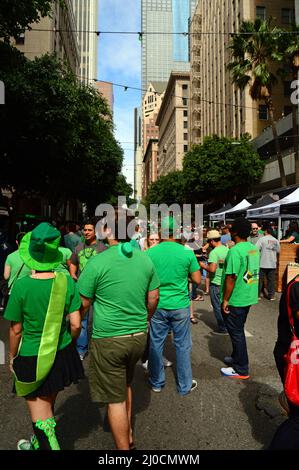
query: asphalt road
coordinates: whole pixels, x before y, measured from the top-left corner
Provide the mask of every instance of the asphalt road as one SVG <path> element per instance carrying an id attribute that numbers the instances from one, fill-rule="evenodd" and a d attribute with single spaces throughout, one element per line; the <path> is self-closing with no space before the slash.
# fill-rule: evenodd
<path id="1" fill-rule="evenodd" d="M 277 427 L 285 418 L 277 402 L 277 396 L 281 388 L 272 353 L 276 338 L 276 325 L 278 313 L 278 301 L 270 302 L 264 299 L 251 309 L 246 326 L 251 378 L 246 381 L 225 378 L 220 375 L 223 356 L 231 354 L 230 337 L 213 334 L 215 322 L 209 298 L 205 296 L 205 301 L 194 302 L 195 311 L 200 323 L 192 326 L 193 345 L 192 358 L 193 375 L 198 381 L 198 388 L 187 396 L 182 397 L 177 394 L 175 386 L 174 367 L 166 369 L 167 384 L 160 394 L 153 393 L 147 385 L 147 375 L 141 365 L 137 365 L 133 387 L 134 395 L 134 418 L 135 440 L 138 449 L 183 450 L 234 450 L 267 449 Z M 58 432 L 63 449 L 89 449 L 98 450 L 114 448 L 113 440 L 106 421 L 106 410 L 91 402 L 87 378 L 76 386 L 72 386 L 59 394 L 55 410 L 58 421 Z M 32 432 L 31 423 L 24 399 L 16 397 L 11 393 L 12 381 L 7 365 L 0 365 L 0 449 L 15 449 L 17 441 L 21 438 L 28 438 Z M 0 316 L 0 339 L 5 341 L 7 353 L 8 341 L 8 323 Z M 166 357 L 175 362 L 175 351 L 169 335 L 165 352 Z M 88 376 L 88 357 L 83 362 Z"/>

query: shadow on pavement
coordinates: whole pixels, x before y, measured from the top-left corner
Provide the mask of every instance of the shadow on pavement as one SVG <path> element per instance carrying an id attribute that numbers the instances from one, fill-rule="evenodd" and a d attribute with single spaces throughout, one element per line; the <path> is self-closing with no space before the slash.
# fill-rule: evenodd
<path id="1" fill-rule="evenodd" d="M 79 382 L 79 383 L 76 387 L 79 393 L 71 396 L 65 400 L 61 406 L 56 406 L 55 411 L 55 415 L 58 415 L 58 421 L 57 434 L 62 447 L 61 449 L 74 450 L 74 444 L 78 439 L 89 436 L 92 430 L 94 430 L 103 424 L 103 414 L 100 410 L 99 404 L 91 401 L 88 379 L 86 378 Z"/>
<path id="2" fill-rule="evenodd" d="M 283 416 L 277 401 L 277 390 L 267 384 L 263 384 L 249 380 L 244 383 L 244 387 L 239 394 L 239 398 L 244 410 L 248 417 L 248 421 L 252 429 L 252 435 L 254 439 L 262 444 L 262 450 L 267 450 L 278 427 L 281 422 L 287 418 Z"/>

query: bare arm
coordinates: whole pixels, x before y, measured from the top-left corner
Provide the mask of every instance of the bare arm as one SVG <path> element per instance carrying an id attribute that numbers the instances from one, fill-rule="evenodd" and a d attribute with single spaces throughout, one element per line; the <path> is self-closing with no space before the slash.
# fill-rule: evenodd
<path id="1" fill-rule="evenodd" d="M 77 339 L 80 334 L 81 330 L 81 318 L 80 311 L 78 310 L 75 311 L 69 314 L 70 326 L 70 332 L 73 339 Z"/>
<path id="2" fill-rule="evenodd" d="M 209 263 L 207 266 L 204 262 L 200 261 L 199 264 L 201 267 L 202 268 L 207 271 L 211 273 L 215 273 L 217 268 L 217 264 L 215 263 Z"/>
<path id="3" fill-rule="evenodd" d="M 196 271 L 190 274 L 190 276 L 192 283 L 199 285 L 200 285 L 201 281 L 201 274 L 199 270 L 197 271 Z"/>
<path id="4" fill-rule="evenodd" d="M 11 269 L 10 265 L 6 264 L 5 263 L 4 274 L 4 279 L 7 280 L 9 279 L 11 271 Z"/>
<path id="5" fill-rule="evenodd" d="M 9 363 L 11 371 L 12 369 L 13 359 L 14 359 L 18 352 L 19 346 L 21 340 L 22 334 L 22 323 L 18 322 L 11 322 L 11 324 L 9 332 L 9 357 L 10 361 Z"/>
<path id="6" fill-rule="evenodd" d="M 88 298 L 85 297 L 80 294 L 81 300 L 81 305 L 80 310 L 81 318 L 82 320 L 88 311 L 91 305 L 92 301 L 92 299 Z"/>
<path id="7" fill-rule="evenodd" d="M 148 316 L 148 320 L 149 322 L 151 318 L 155 312 L 158 304 L 159 298 L 159 289 L 155 289 L 151 291 L 148 291 L 147 296 L 147 306 Z"/>
<path id="8" fill-rule="evenodd" d="M 229 300 L 233 291 L 235 284 L 236 280 L 236 276 L 233 274 L 231 275 L 226 275 L 224 287 L 224 292 L 222 305 L 223 311 L 227 314 L 229 314 L 229 310 L 228 306 Z"/>
<path id="9" fill-rule="evenodd" d="M 295 238 L 294 236 L 290 236 L 289 238 L 284 240 L 280 240 L 280 243 L 291 243 L 293 242 Z"/>
<path id="10" fill-rule="evenodd" d="M 69 271 L 72 278 L 76 281 L 78 280 L 76 273 L 77 273 L 77 265 L 76 265 L 72 263 L 70 263 L 69 267 Z"/>

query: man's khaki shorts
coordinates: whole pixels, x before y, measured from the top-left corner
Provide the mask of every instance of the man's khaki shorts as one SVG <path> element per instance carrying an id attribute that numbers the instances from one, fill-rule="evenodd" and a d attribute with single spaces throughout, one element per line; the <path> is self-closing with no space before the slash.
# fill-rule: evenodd
<path id="1" fill-rule="evenodd" d="M 127 396 L 127 388 L 133 380 L 135 365 L 142 356 L 146 346 L 147 332 L 142 332 L 127 336 L 109 338 L 91 339 L 90 352 L 89 375 L 89 381 L 92 400 L 105 404 L 110 403 L 120 403 L 126 400 Z"/>

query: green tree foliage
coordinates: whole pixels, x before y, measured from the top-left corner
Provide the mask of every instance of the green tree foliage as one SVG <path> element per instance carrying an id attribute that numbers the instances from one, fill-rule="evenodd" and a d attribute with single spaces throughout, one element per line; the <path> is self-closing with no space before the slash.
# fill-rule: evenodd
<path id="1" fill-rule="evenodd" d="M 261 178 L 264 168 L 264 164 L 257 152 L 254 151 L 249 141 L 249 136 L 244 136 L 241 140 L 237 140 L 224 137 L 212 136 L 205 138 L 202 145 L 194 145 L 190 151 L 186 153 L 183 163 L 183 173 L 185 186 L 188 191 L 193 202 L 202 202 L 211 197 L 229 192 L 232 194 L 233 192 L 246 193 L 249 186 L 256 182 Z"/>
<path id="2" fill-rule="evenodd" d="M 93 87 L 80 84 L 67 66 L 52 55 L 46 55 L 31 61 L 27 60 L 16 50 L 4 43 L 0 43 L 0 78 L 5 84 L 5 105 L 0 106 L 0 126 L 1 130 L 0 153 L 1 170 L 0 175 L 0 186 L 12 188 L 19 194 L 32 191 L 48 196 L 52 204 L 57 204 L 59 200 L 77 198 L 86 203 L 91 212 L 100 202 L 108 199 L 113 193 L 113 188 L 122 165 L 123 155 L 122 150 L 114 137 L 110 113 L 104 99 L 99 96 Z"/>
<path id="3" fill-rule="evenodd" d="M 118 203 L 118 196 L 124 196 L 127 198 L 127 202 L 128 206 L 131 202 L 130 197 L 132 195 L 133 189 L 131 185 L 126 180 L 126 179 L 123 174 L 118 174 L 120 175 L 117 175 L 116 181 L 113 188 L 112 189 L 113 193 L 108 201 L 111 205 L 116 206 Z"/>
<path id="4" fill-rule="evenodd" d="M 7 40 L 11 37 L 17 38 L 24 29 L 29 27 L 30 23 L 39 22 L 41 18 L 50 15 L 55 3 L 65 3 L 61 0 L 57 2 L 53 0 L 1 0 L 0 5 L 0 37 Z"/>
<path id="5" fill-rule="evenodd" d="M 147 208 L 148 208 L 150 204 L 160 204 L 164 203 L 168 205 L 175 203 L 182 204 L 185 202 L 184 179 L 182 171 L 173 171 L 164 176 L 162 176 L 155 182 L 150 185 L 148 189 L 147 195 L 144 202 Z"/>
<path id="6" fill-rule="evenodd" d="M 232 81 L 239 89 L 244 90 L 248 85 L 250 95 L 254 101 L 264 101 L 269 113 L 269 120 L 272 128 L 282 183 L 284 187 L 286 184 L 286 179 L 277 131 L 276 124 L 274 117 L 273 94 L 273 88 L 278 81 L 276 76 L 273 72 L 273 63 L 282 60 L 282 55 L 278 45 L 279 39 L 281 34 L 279 28 L 271 27 L 271 19 L 263 21 L 257 18 L 254 22 L 249 21 L 245 21 L 239 26 L 240 34 L 234 34 L 229 45 L 232 55 L 232 60 L 228 67 L 231 72 L 232 77 Z"/>

